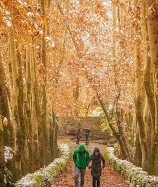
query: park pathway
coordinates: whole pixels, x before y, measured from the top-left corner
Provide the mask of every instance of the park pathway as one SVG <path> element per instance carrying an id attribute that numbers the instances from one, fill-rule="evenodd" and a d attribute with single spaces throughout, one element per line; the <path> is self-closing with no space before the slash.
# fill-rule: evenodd
<path id="1" fill-rule="evenodd" d="M 101 182 L 101 186 L 99 187 L 130 187 L 129 183 L 122 178 L 117 172 L 113 171 L 112 167 L 110 166 L 106 163 L 106 167 L 102 170 Z M 60 175 L 58 177 L 51 186 L 52 187 L 74 187 L 74 164 L 72 160 L 72 158 L 67 168 L 67 170 Z M 85 148 L 89 150 L 90 154 L 92 153 L 95 147 L 97 147 L 100 149 L 102 154 L 104 153 L 105 147 L 104 145 L 91 142 L 90 143 L 88 146 L 84 146 L 87 147 Z M 85 187 L 91 187 L 92 185 L 92 175 L 91 177 L 90 169 L 87 168 L 86 170 L 85 179 Z M 59 143 L 68 143 L 71 145 L 72 149 L 72 154 L 74 150 L 78 148 L 78 147 L 73 140 L 63 138 L 59 140 Z M 83 144 L 82 140 L 80 143 Z"/>

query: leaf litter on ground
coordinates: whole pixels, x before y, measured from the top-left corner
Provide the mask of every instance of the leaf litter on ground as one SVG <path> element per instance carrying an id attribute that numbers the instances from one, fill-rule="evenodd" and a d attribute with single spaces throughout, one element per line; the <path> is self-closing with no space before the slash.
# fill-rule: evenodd
<path id="1" fill-rule="evenodd" d="M 103 169 L 102 170 L 101 183 L 100 187 L 130 187 L 130 185 L 127 180 L 126 182 L 123 177 L 115 171 L 113 169 L 110 165 L 106 163 L 106 167 Z M 58 177 L 50 187 L 74 187 L 74 164 L 72 158 L 71 158 L 70 162 L 68 165 L 67 170 L 58 176 Z M 105 146 L 101 144 L 93 143 L 93 141 L 92 140 L 88 146 L 85 146 L 88 150 L 90 154 L 92 154 L 95 147 L 98 147 L 100 150 L 102 154 L 104 154 L 105 148 Z M 59 140 L 58 143 L 67 143 L 71 145 L 72 151 L 72 155 L 74 151 L 74 150 L 78 148 L 79 145 L 77 145 L 74 143 L 76 142 L 64 137 Z M 85 187 L 89 187 L 92 186 L 92 181 L 91 170 L 87 168 L 86 167 L 85 182 Z M 84 144 L 83 140 L 82 142 L 81 140 L 81 144 Z"/>

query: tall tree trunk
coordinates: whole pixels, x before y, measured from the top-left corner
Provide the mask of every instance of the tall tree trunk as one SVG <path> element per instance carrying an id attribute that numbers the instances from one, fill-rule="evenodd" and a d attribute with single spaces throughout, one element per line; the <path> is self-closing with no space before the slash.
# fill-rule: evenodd
<path id="1" fill-rule="evenodd" d="M 136 131 L 136 137 L 135 144 L 136 150 L 134 158 L 134 163 L 137 167 L 141 167 L 142 159 L 142 154 L 140 141 L 139 128 L 137 124 Z"/>
<path id="2" fill-rule="evenodd" d="M 147 19 L 148 27 L 149 39 L 151 55 L 151 62 L 153 67 L 153 71 L 154 79 L 153 77 L 154 83 L 154 98 L 155 106 L 152 107 L 155 108 L 155 113 L 151 116 L 155 115 L 155 120 L 153 120 L 154 124 L 154 136 L 152 149 L 151 154 L 150 170 L 150 174 L 158 173 L 158 163 L 156 157 L 157 159 L 158 149 L 158 14 L 157 16 L 158 10 L 158 4 L 157 0 L 147 0 L 146 3 Z"/>
<path id="3" fill-rule="evenodd" d="M 124 157 L 124 159 L 129 159 L 129 153 L 128 153 L 123 140 L 120 134 L 115 128 L 115 126 L 112 121 L 109 115 L 107 110 L 106 109 L 106 108 L 99 95 L 97 93 L 97 97 L 99 101 L 104 113 L 106 117 L 110 127 L 114 135 L 118 141 L 120 145 L 121 151 Z"/>
<path id="4" fill-rule="evenodd" d="M 147 170 L 148 166 L 147 162 L 148 158 L 147 139 L 146 141 L 145 130 L 145 125 L 143 117 L 143 110 L 144 100 L 143 87 L 142 82 L 143 82 L 142 78 L 142 74 L 141 69 L 142 71 L 142 66 L 140 58 L 140 41 L 138 38 L 135 43 L 135 79 L 135 99 L 136 117 L 139 128 L 140 138 L 141 147 L 142 157 L 142 169 Z M 136 36 L 139 35 L 139 26 L 137 23 L 135 26 L 135 34 Z M 137 10 L 138 6 L 138 1 L 136 0 L 134 1 L 136 10 Z"/>
<path id="5" fill-rule="evenodd" d="M 51 129 L 50 134 L 51 132 L 50 137 L 50 142 L 52 143 L 51 150 L 52 159 L 53 159 L 58 156 L 57 142 L 58 128 L 57 120 L 53 106 L 53 103 L 52 105 L 52 118 L 51 125 Z"/>
<path id="6" fill-rule="evenodd" d="M 14 36 L 12 32 L 10 35 L 10 53 L 11 67 L 12 73 L 11 71 L 12 79 L 12 89 L 11 102 L 10 113 L 12 120 L 13 130 L 13 134 L 14 140 L 13 149 L 15 153 L 15 160 L 16 172 L 14 172 L 14 179 L 15 181 L 19 174 L 20 176 L 21 174 L 21 160 L 19 156 L 20 154 L 20 128 L 18 119 L 18 98 L 19 94 L 18 79 L 18 70 L 17 61 L 16 48 L 15 50 Z"/>
<path id="7" fill-rule="evenodd" d="M 19 125 L 19 137 L 18 139 L 20 146 L 19 156 L 21 160 L 21 173 L 22 175 L 26 174 L 27 170 L 25 169 L 26 167 L 26 153 L 24 152 L 25 148 L 26 144 L 25 146 L 26 130 L 26 126 L 24 114 L 24 88 L 23 83 L 22 68 L 21 59 L 21 55 L 19 51 L 17 51 L 17 57 L 18 73 L 18 85 L 19 89 L 18 102 L 18 109 Z M 19 177 L 21 177 L 20 175 Z"/>
<path id="8" fill-rule="evenodd" d="M 114 76 L 115 87 L 118 93 L 118 96 L 120 92 L 120 88 L 118 84 L 117 83 L 117 75 L 116 71 L 117 63 L 116 59 L 117 55 L 117 44 L 116 46 L 117 42 L 116 34 L 117 24 L 117 14 L 118 16 L 118 23 L 119 29 L 120 31 L 122 27 L 121 23 L 120 14 L 120 8 L 118 3 L 118 6 L 116 6 L 116 0 L 111 1 L 113 2 L 113 33 L 113 52 L 112 54 L 113 58 L 113 62 L 114 70 L 115 78 Z M 119 143 L 123 144 L 121 145 L 122 149 L 120 150 L 124 150 L 123 153 L 124 151 L 123 155 L 127 158 L 127 156 L 129 160 L 129 156 L 130 156 L 126 140 L 124 132 L 123 121 L 121 119 L 121 114 L 120 116 L 121 112 L 120 111 L 116 111 L 117 121 L 117 125 L 119 133 L 120 138 L 119 139 Z"/>
<path id="9" fill-rule="evenodd" d="M 43 159 L 43 163 L 46 164 L 47 162 L 47 153 L 48 145 L 47 128 L 47 124 L 48 126 L 47 119 L 47 95 L 46 91 L 47 87 L 47 82 L 46 65 L 46 60 L 47 62 L 46 55 L 46 21 L 46 15 L 45 11 L 46 7 L 46 2 L 45 0 L 41 0 L 42 20 L 43 18 L 43 33 L 41 43 L 41 60 L 43 67 L 42 66 L 43 74 L 42 93 L 43 98 L 42 100 L 42 104 L 41 108 L 42 116 L 41 115 L 42 119 L 40 129 L 40 146 L 41 146 L 40 150 L 41 158 Z"/>
<path id="10" fill-rule="evenodd" d="M 3 125 L 3 136 L 0 137 L 3 142 L 4 143 L 0 145 L 3 146 L 3 152 L 4 154 L 4 146 L 11 146 L 9 147 L 14 148 L 15 142 L 13 131 L 12 122 L 11 124 L 10 115 L 9 98 L 8 90 L 6 86 L 6 80 L 5 73 L 1 59 L 0 60 L 0 111 L 0 117 L 3 117 L 0 119 L 4 119 L 2 118 L 6 117 L 8 121 L 8 125 L 7 126 Z M 16 175 L 15 168 L 15 156 L 12 160 L 8 161 L 7 166 L 9 170 L 13 173 L 13 179 Z M 3 155 L 2 156 L 2 163 L 3 161 Z M 2 167 L 4 166 L 3 164 Z M 3 174 L 4 176 L 4 173 Z"/>
<path id="11" fill-rule="evenodd" d="M 39 143 L 38 130 L 38 126 L 40 123 L 37 116 L 38 116 L 36 108 L 37 107 L 35 101 L 36 103 L 36 97 L 35 99 L 36 95 L 35 93 L 36 91 L 35 87 L 36 81 L 35 83 L 36 79 L 35 66 L 33 55 L 33 50 L 31 47 L 31 54 L 30 52 L 31 57 L 30 62 L 31 81 L 31 116 L 32 132 L 32 160 L 33 158 L 32 163 L 33 163 L 32 168 L 33 171 L 40 167 L 39 161 L 40 157 L 39 159 Z"/>
<path id="12" fill-rule="evenodd" d="M 114 60 L 113 59 L 114 63 L 115 66 L 116 58 L 116 29 L 117 25 L 116 22 L 117 24 L 116 11 L 116 0 L 113 0 L 113 58 Z"/>
<path id="13" fill-rule="evenodd" d="M 51 124 L 52 126 L 52 118 L 50 110 L 49 112 L 46 106 L 46 121 L 47 137 L 48 142 L 47 145 L 47 163 L 51 162 L 53 158 L 53 154 L 51 153 L 52 147 L 51 149 L 52 145 L 51 138 L 55 138 L 54 137 L 50 137 L 51 133 L 50 132 L 52 129 Z M 52 1 L 51 0 L 47 0 L 46 6 L 47 14 L 48 19 L 51 14 L 51 5 Z M 50 36 L 50 32 L 51 26 L 48 21 L 45 27 L 46 27 L 45 30 L 46 28 L 45 34 L 46 32 L 47 36 Z M 49 63 L 51 62 L 51 58 L 53 58 L 49 55 L 47 55 L 46 58 L 46 63 L 48 62 Z M 45 85 L 47 89 L 47 72 L 46 74 L 46 80 Z M 46 64 L 45 68 L 48 66 Z M 47 99 L 47 94 L 46 97 Z M 46 104 L 47 106 L 47 103 Z M 54 148 L 54 145 L 53 146 Z"/>
<path id="14" fill-rule="evenodd" d="M 31 56 L 31 51 L 32 49 L 30 45 L 28 43 L 26 50 L 26 96 L 25 109 L 27 121 L 26 131 L 27 137 L 27 147 L 28 147 L 26 151 L 28 152 L 28 156 L 27 154 L 29 165 L 29 171 L 33 171 L 32 168 L 33 164 L 32 162 L 33 158 L 32 160 L 33 155 L 32 148 L 32 131 L 31 116 L 32 112 L 31 114 L 31 65 L 32 61 Z M 31 39 L 30 35 L 29 38 L 30 43 L 32 42 Z"/>
<path id="15" fill-rule="evenodd" d="M 2 113 L 1 111 L 2 105 L 1 101 L 2 97 L 2 89 L 0 84 L 0 186 L 3 187 L 5 186 L 4 181 L 4 163 L 5 165 L 4 160 L 4 149 L 3 134 L 3 130 L 2 117 Z"/>

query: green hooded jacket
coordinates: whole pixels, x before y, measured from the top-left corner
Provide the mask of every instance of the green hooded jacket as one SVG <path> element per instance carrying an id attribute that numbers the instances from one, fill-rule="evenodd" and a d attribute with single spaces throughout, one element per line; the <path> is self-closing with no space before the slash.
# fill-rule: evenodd
<path id="1" fill-rule="evenodd" d="M 74 154 L 73 155 L 73 160 L 75 164 L 76 167 L 79 168 L 86 168 L 86 166 L 88 166 L 90 159 L 89 152 L 85 149 L 84 145 L 80 145 L 79 148 L 80 149 L 75 150 Z M 84 151 L 84 153 L 82 154 L 80 154 L 80 151 Z"/>

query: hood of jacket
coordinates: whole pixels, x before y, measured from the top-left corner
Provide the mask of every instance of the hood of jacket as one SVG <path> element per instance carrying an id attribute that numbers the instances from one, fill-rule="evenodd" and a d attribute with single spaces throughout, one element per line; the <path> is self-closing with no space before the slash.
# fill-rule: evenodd
<path id="1" fill-rule="evenodd" d="M 84 146 L 85 145 L 80 145 L 79 147 L 79 151 L 85 151 L 86 150 Z"/>
<path id="2" fill-rule="evenodd" d="M 98 151 L 100 155 L 100 149 L 96 147 L 94 150 L 93 154 L 95 154 L 95 151 Z"/>

